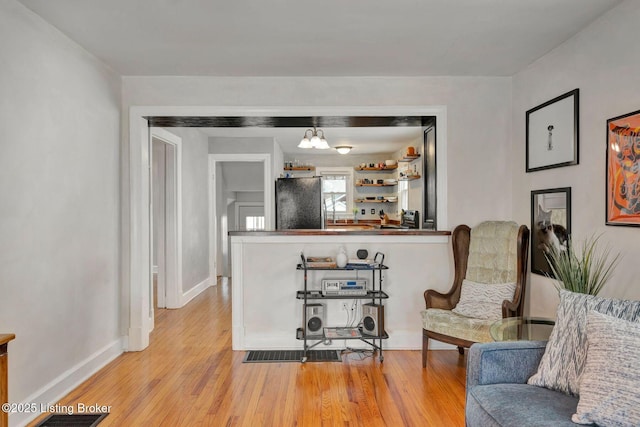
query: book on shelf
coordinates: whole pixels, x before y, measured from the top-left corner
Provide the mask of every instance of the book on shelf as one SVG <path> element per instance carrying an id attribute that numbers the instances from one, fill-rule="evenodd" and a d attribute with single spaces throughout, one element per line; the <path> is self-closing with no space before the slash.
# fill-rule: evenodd
<path id="1" fill-rule="evenodd" d="M 335 261 L 330 257 L 306 257 L 306 263 L 307 267 L 326 268 L 335 268 L 337 265 Z"/>
<path id="2" fill-rule="evenodd" d="M 339 339 L 342 338 L 357 338 L 362 336 L 360 330 L 355 327 L 324 327 L 324 334 L 325 338 Z"/>
<path id="3" fill-rule="evenodd" d="M 376 267 L 380 264 L 373 259 L 361 259 L 353 258 L 348 260 L 346 268 L 371 268 Z"/>

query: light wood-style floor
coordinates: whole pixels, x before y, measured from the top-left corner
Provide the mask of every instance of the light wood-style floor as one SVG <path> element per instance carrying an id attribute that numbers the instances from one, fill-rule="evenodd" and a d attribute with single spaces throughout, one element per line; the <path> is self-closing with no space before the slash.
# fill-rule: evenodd
<path id="1" fill-rule="evenodd" d="M 457 351 L 430 351 L 427 370 L 422 370 L 420 351 L 386 351 L 384 362 L 356 353 L 344 354 L 342 363 L 242 363 L 245 353 L 231 351 L 231 315 L 230 286 L 220 284 L 208 289 L 180 310 L 158 310 L 150 346 L 144 351 L 123 354 L 61 400 L 60 405 L 95 404 L 111 406 L 110 413 L 99 426 L 333 426 L 464 426 L 465 356 L 459 356 Z"/>

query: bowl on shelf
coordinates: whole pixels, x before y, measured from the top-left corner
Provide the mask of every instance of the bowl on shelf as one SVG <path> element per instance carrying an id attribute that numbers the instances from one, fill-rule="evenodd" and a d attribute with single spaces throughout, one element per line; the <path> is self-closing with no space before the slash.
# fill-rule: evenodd
<path id="1" fill-rule="evenodd" d="M 398 197 L 396 196 L 390 196 L 386 198 L 387 201 L 392 202 L 396 202 L 398 199 Z"/>
<path id="2" fill-rule="evenodd" d="M 375 200 L 375 197 L 373 196 L 366 196 L 365 199 L 368 200 Z"/>
<path id="3" fill-rule="evenodd" d="M 392 178 L 387 178 L 389 179 L 384 179 L 383 183 L 388 185 L 392 185 L 397 184 L 397 180 Z"/>
<path id="4" fill-rule="evenodd" d="M 397 163 L 397 161 L 392 159 L 388 159 L 390 160 L 385 160 L 385 165 L 388 167 L 395 166 Z"/>

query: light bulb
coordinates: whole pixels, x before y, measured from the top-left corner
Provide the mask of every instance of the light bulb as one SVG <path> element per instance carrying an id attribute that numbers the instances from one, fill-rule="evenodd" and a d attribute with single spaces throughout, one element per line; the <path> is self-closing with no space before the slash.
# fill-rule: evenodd
<path id="1" fill-rule="evenodd" d="M 313 147 L 309 139 L 305 136 L 300 142 L 298 145 L 298 148 L 308 149 L 309 148 L 313 148 Z"/>

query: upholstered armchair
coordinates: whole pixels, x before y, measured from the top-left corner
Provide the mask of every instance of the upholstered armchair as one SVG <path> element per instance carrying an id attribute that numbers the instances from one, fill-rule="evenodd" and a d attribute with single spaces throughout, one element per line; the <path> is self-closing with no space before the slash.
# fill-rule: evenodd
<path id="1" fill-rule="evenodd" d="M 486 221 L 471 229 L 465 225 L 460 225 L 452 232 L 452 245 L 454 261 L 454 277 L 453 284 L 449 292 L 443 294 L 434 290 L 425 290 L 424 295 L 426 309 L 422 312 L 423 328 L 422 365 L 426 367 L 429 339 L 435 340 L 455 345 L 461 354 L 474 343 L 492 341 L 490 334 L 490 327 L 497 319 L 522 315 L 526 288 L 526 276 L 528 253 L 529 231 L 525 225 L 518 226 L 515 222 L 499 221 Z"/>

